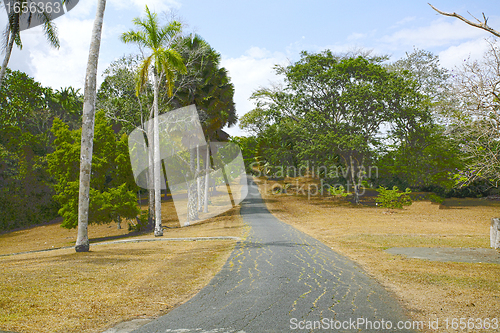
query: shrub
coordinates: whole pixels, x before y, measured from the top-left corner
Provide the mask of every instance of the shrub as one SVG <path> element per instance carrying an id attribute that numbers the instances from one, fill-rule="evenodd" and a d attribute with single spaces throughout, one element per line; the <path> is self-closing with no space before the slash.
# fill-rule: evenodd
<path id="1" fill-rule="evenodd" d="M 138 232 L 146 230 L 148 226 L 148 210 L 142 210 L 139 218 L 136 218 L 138 224 L 134 224 L 128 223 L 128 230 Z"/>
<path id="2" fill-rule="evenodd" d="M 341 185 L 337 187 L 333 187 L 333 186 L 328 189 L 329 193 L 333 196 L 340 197 L 345 197 L 349 195 L 350 194 L 345 192 L 345 188 Z"/>
<path id="3" fill-rule="evenodd" d="M 399 191 L 398 187 L 394 186 L 392 190 L 390 190 L 382 186 L 376 190 L 379 194 L 376 200 L 382 207 L 390 209 L 399 208 L 403 208 L 403 206 L 408 206 L 412 204 L 412 201 L 410 197 L 411 189 L 407 188 L 404 193 Z"/>
<path id="4" fill-rule="evenodd" d="M 431 202 L 435 203 L 439 203 L 439 204 L 443 203 L 444 200 L 445 199 L 440 196 L 433 193 L 428 196 L 428 197 Z"/>

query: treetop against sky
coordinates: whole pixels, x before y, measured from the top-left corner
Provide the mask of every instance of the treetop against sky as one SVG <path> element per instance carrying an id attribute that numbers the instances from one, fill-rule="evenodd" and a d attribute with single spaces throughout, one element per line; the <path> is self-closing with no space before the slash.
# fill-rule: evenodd
<path id="1" fill-rule="evenodd" d="M 347 2 L 329 1 L 317 1 L 310 3 L 294 1 L 254 1 L 250 2 L 162 0 L 109 0 L 106 10 L 102 46 L 99 64 L 98 85 L 102 82 L 102 72 L 115 60 L 126 54 L 137 53 L 137 49 L 120 41 L 120 35 L 133 27 L 132 19 L 143 14 L 145 5 L 166 21 L 174 17 L 185 25 L 184 31 L 198 33 L 216 50 L 222 54 L 222 66 L 227 68 L 235 89 L 236 108 L 239 116 L 253 109 L 253 104 L 248 99 L 253 91 L 274 81 L 280 80 L 272 69 L 275 64 L 285 64 L 299 60 L 301 51 L 318 52 L 327 48 L 337 53 L 358 48 L 373 49 L 376 54 L 388 54 L 393 62 L 412 51 L 414 47 L 431 51 L 439 56 L 443 66 L 451 69 L 469 57 L 480 58 L 488 47 L 484 39 L 490 35 L 486 32 L 470 26 L 456 19 L 439 15 L 427 4 L 428 0 L 372 2 L 367 0 Z M 88 51 L 96 1 L 82 0 L 69 12 L 54 21 L 58 29 L 61 46 L 58 50 L 50 47 L 45 41 L 41 27 L 33 28 L 22 32 L 23 50 L 14 48 L 9 67 L 26 72 L 44 85 L 57 89 L 69 86 L 83 88 Z M 473 19 L 467 12 L 481 19 L 483 11 L 489 19 L 488 24 L 492 27 L 500 27 L 500 15 L 495 1 L 477 0 L 434 0 L 432 4 L 442 11 L 459 13 L 468 18 Z M 228 132 L 234 135 L 243 133 L 234 125 Z M 5 26 L 7 18 L 5 12 L 0 17 L 0 25 Z"/>

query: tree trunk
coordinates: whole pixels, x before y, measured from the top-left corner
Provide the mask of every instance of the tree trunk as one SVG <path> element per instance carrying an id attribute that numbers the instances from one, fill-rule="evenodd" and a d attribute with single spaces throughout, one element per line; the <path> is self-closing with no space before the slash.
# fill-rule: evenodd
<path id="1" fill-rule="evenodd" d="M 149 166 L 148 171 L 148 230 L 155 230 L 155 202 L 154 179 L 154 141 L 153 136 L 154 138 L 153 122 L 149 120 L 148 127 L 148 162 Z M 150 114 L 150 118 L 154 118 L 154 113 Z"/>
<path id="2" fill-rule="evenodd" d="M 2 66 L 0 70 L 0 89 L 2 86 L 5 75 L 7 66 L 10 59 L 11 54 L 13 47 L 14 41 L 14 37 L 12 32 L 10 32 L 9 37 L 10 38 L 8 42 L 7 47 L 5 51 L 5 57 Z"/>
<path id="3" fill-rule="evenodd" d="M 155 206 L 155 229 L 154 233 L 155 237 L 163 236 L 163 229 L 161 223 L 161 166 L 160 153 L 159 130 L 159 114 L 158 105 L 159 101 L 158 94 L 158 86 L 159 84 L 158 79 L 158 75 L 156 70 L 154 70 L 154 116 L 153 120 L 154 132 L 154 142 L 153 146 L 154 152 L 154 184 Z"/>
<path id="4" fill-rule="evenodd" d="M 359 204 L 359 190 L 356 179 L 355 173 L 353 160 L 352 155 L 349 155 L 350 159 L 351 177 L 353 182 L 354 190 L 354 200 L 356 204 Z"/>
<path id="5" fill-rule="evenodd" d="M 101 36 L 106 0 L 99 0 L 97 5 L 96 16 L 94 23 L 88 61 L 84 91 L 84 100 L 82 120 L 81 148 L 80 163 L 79 192 L 78 219 L 78 234 L 75 246 L 76 252 L 89 252 L 88 226 L 90 182 L 93 145 L 95 111 L 96 89 L 96 80 L 100 46 Z"/>
<path id="6" fill-rule="evenodd" d="M 189 189 L 188 194 L 188 209 L 189 221 L 198 220 L 198 206 L 197 185 L 195 182 L 195 178 L 193 178 L 188 184 Z M 196 175 L 195 158 L 195 148 L 190 149 L 190 167 L 191 175 Z"/>

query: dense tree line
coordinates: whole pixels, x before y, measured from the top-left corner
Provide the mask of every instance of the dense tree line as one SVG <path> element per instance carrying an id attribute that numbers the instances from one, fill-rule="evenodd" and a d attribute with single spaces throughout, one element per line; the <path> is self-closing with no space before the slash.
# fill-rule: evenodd
<path id="1" fill-rule="evenodd" d="M 88 223 L 98 223 L 119 222 L 123 219 L 131 219 L 139 215 L 137 199 L 143 196 L 145 190 L 135 187 L 128 154 L 127 134 L 136 128 L 142 128 L 154 115 L 158 115 L 179 107 L 196 104 L 207 141 L 225 138 L 220 129 L 237 121 L 233 99 L 234 89 L 226 70 L 220 66 L 220 55 L 199 35 L 185 34 L 176 28 L 170 34 L 170 55 L 177 55 L 177 62 L 187 70 L 183 71 L 174 70 L 168 73 L 168 66 L 145 68 L 152 63 L 141 55 L 127 55 L 112 63 L 104 73 L 104 80 L 97 92 L 96 101 L 97 114 L 93 128 L 93 151 L 89 193 Z M 41 85 L 23 73 L 7 69 L 0 100 L 2 111 L 0 118 L 1 129 L 0 140 L 1 165 L 0 172 L 1 192 L 0 203 L 6 213 L 1 218 L 0 229 L 10 229 L 48 221 L 58 216 L 63 216 L 62 227 L 73 228 L 78 226 L 79 184 L 83 98 L 81 92 L 70 87 L 54 91 Z M 149 219 L 151 228 L 160 203 L 155 201 L 161 197 L 153 191 L 149 191 Z M 194 150 L 190 155 L 191 171 L 199 172 L 194 165 L 199 158 Z M 157 22 L 156 14 L 149 12 L 149 24 Z M 151 78 L 153 73 L 158 73 L 156 84 Z M 159 44 L 155 46 L 159 50 L 166 44 Z M 176 22 L 170 22 L 176 27 L 180 27 Z M 143 128 L 145 133 L 151 129 Z"/>
<path id="2" fill-rule="evenodd" d="M 0 106 L 2 110 L 0 117 L 0 204 L 2 213 L 0 217 L 0 230 L 6 230 L 48 221 L 57 216 L 58 204 L 52 199 L 55 194 L 51 175 L 48 170 L 47 156 L 53 151 L 53 145 L 54 137 L 50 130 L 55 119 L 62 119 L 67 125 L 69 129 L 76 129 L 80 125 L 82 101 L 82 97 L 78 90 L 71 88 L 56 90 L 44 87 L 33 79 L 24 73 L 7 69 L 3 84 L 0 90 Z"/>
<path id="3" fill-rule="evenodd" d="M 495 190 L 500 179 L 498 172 L 500 153 L 498 123 L 498 64 L 498 46 L 493 41 L 484 62 L 467 62 L 453 74 L 439 65 L 439 58 L 418 48 L 404 58 L 392 63 L 387 63 L 387 57 L 375 57 L 366 52 L 355 54 L 334 54 L 328 50 L 318 53 L 303 52 L 300 60 L 287 66 L 275 66 L 276 73 L 283 76 L 284 84 L 259 89 L 252 95 L 256 108 L 242 117 L 241 126 L 253 135 L 255 154 L 272 176 L 272 167 L 292 171 L 304 168 L 331 183 L 347 185 L 356 193 L 361 183 L 379 186 L 433 190 L 442 195 L 484 195 Z M 248 150 L 252 140 L 246 139 L 240 144 Z"/>

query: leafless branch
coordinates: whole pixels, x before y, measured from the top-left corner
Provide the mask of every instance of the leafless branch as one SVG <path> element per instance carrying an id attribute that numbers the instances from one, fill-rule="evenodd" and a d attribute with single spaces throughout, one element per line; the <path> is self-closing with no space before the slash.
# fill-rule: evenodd
<path id="1" fill-rule="evenodd" d="M 479 23 L 475 23 L 454 12 L 453 13 L 449 13 L 441 11 L 429 3 L 428 3 L 432 8 L 440 14 L 446 16 L 454 17 L 457 18 L 470 25 L 484 30 L 489 32 L 495 36 L 500 38 L 500 32 L 488 26 L 487 21 L 488 20 L 483 13 L 484 22 L 478 19 L 473 16 L 478 22 Z"/>

